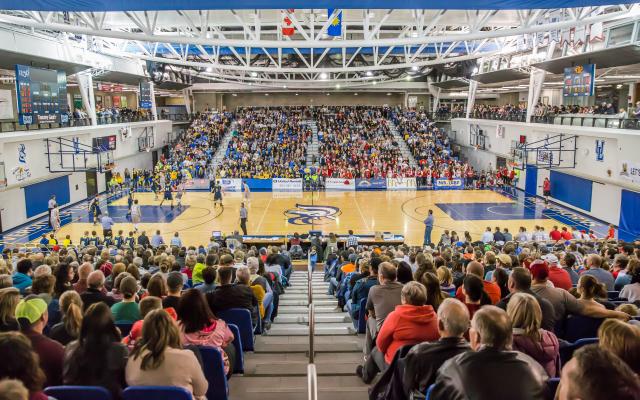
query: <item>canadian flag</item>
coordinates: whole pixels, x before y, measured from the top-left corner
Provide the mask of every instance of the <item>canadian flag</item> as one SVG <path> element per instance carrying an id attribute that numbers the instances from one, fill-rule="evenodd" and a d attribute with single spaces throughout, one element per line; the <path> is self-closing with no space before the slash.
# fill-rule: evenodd
<path id="1" fill-rule="evenodd" d="M 289 16 L 291 14 L 294 12 L 294 9 L 288 9 L 286 13 L 283 13 L 282 34 L 286 36 L 290 36 L 294 35 L 295 31 L 295 26 L 294 28 L 293 22 Z"/>

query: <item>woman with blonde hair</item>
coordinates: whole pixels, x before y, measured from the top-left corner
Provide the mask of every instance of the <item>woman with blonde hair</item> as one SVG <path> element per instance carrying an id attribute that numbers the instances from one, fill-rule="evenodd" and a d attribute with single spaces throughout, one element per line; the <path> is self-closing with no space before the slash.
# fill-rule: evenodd
<path id="1" fill-rule="evenodd" d="M 441 290 L 447 293 L 451 296 L 455 295 L 456 288 L 453 284 L 453 276 L 450 270 L 446 266 L 442 266 L 437 269 L 437 276 L 440 282 Z"/>
<path id="2" fill-rule="evenodd" d="M 599 346 L 602 348 L 610 351 L 622 359 L 636 374 L 640 374 L 640 327 L 626 323 L 616 319 L 606 319 L 600 326 L 598 330 Z"/>
<path id="3" fill-rule="evenodd" d="M 553 332 L 541 329 L 542 313 L 539 303 L 532 295 L 524 293 L 516 293 L 512 295 L 507 307 L 507 314 L 511 320 L 513 331 L 513 340 L 512 344 L 513 350 L 519 351 L 528 355 L 537 361 L 546 371 L 549 377 L 555 377 L 559 375 L 560 369 L 559 344 L 557 337 Z"/>
<path id="4" fill-rule="evenodd" d="M 176 324 L 165 310 L 155 310 L 148 313 L 143 322 L 142 333 L 129 357 L 125 371 L 126 381 L 129 386 L 176 386 L 185 388 L 191 392 L 195 400 L 206 400 L 206 395 L 208 384 L 198 360 L 193 352 L 182 348 L 180 332 Z"/>
<path id="5" fill-rule="evenodd" d="M 18 289 L 11 287 L 8 288 L 0 289 L 0 332 L 19 331 L 19 325 L 15 317 L 15 310 L 20 300 L 20 293 Z"/>
<path id="6" fill-rule="evenodd" d="M 51 339 L 53 339 L 66 346 L 69 343 L 77 339 L 79 335 L 83 317 L 82 311 L 83 309 L 83 303 L 79 294 L 74 291 L 65 291 L 59 299 L 60 306 L 60 310 L 62 314 L 62 320 L 53 326 L 49 335 Z"/>

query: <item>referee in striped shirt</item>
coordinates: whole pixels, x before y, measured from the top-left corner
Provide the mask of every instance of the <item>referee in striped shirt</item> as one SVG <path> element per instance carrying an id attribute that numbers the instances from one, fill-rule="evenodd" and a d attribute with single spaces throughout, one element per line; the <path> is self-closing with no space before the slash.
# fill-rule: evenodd
<path id="1" fill-rule="evenodd" d="M 353 230 L 350 230 L 348 231 L 349 235 L 346 241 L 346 248 L 353 247 L 357 247 L 358 243 L 358 237 L 354 235 Z"/>

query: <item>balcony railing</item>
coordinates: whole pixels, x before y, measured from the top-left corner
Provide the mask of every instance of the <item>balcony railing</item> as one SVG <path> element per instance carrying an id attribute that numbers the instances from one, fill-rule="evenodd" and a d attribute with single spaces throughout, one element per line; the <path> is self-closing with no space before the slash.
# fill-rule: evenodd
<path id="1" fill-rule="evenodd" d="M 623 118 L 613 115 L 591 114 L 548 114 L 543 116 L 532 116 L 531 123 L 573 126 L 603 128 L 628 129 L 636 130 L 640 129 L 640 119 Z M 518 122 L 526 122 L 526 112 L 511 112 L 505 113 L 483 112 L 481 113 L 472 113 L 469 118 L 492 120 Z M 455 118 L 466 118 L 466 112 L 434 112 L 429 117 L 435 121 L 448 121 Z"/>
<path id="2" fill-rule="evenodd" d="M 83 118 L 70 118 L 68 123 L 48 123 L 25 125 L 21 125 L 16 121 L 0 121 L 0 132 L 6 132 L 25 131 L 60 128 L 75 127 L 82 127 L 91 126 L 91 121 L 89 117 Z M 148 121 L 153 121 L 152 115 L 134 115 L 132 116 L 101 116 L 97 117 L 97 121 L 98 125 L 104 125 L 126 123 Z M 190 122 L 191 116 L 187 114 L 163 114 L 158 116 L 160 120 L 164 119 L 176 122 Z"/>

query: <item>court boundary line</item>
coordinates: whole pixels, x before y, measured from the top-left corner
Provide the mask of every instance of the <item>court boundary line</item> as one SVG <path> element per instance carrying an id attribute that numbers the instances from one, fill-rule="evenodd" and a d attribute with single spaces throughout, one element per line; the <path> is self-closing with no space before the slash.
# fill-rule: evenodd
<path id="1" fill-rule="evenodd" d="M 267 205 L 264 210 L 262 216 L 256 229 L 258 231 L 260 231 L 260 229 L 268 210 L 272 202 L 273 198 L 273 196 L 271 196 L 268 201 Z"/>
<path id="2" fill-rule="evenodd" d="M 354 202 L 356 205 L 356 207 L 365 225 L 365 228 L 368 230 L 366 231 L 371 231 L 372 229 L 369 225 L 364 215 L 360 206 L 359 205 L 357 196 L 354 196 Z"/>

